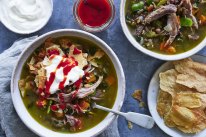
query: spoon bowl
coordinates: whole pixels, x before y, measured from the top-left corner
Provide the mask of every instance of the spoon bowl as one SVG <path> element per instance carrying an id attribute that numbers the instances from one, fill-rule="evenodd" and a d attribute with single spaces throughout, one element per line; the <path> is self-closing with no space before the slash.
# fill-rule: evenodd
<path id="1" fill-rule="evenodd" d="M 101 110 L 113 113 L 117 115 L 119 115 L 125 117 L 126 119 L 127 120 L 133 123 L 145 128 L 150 129 L 154 126 L 154 121 L 152 117 L 147 115 L 137 113 L 133 112 L 128 112 L 126 113 L 113 110 L 102 106 L 98 105 L 95 103 L 93 103 L 92 106 L 92 108 L 96 108 Z"/>

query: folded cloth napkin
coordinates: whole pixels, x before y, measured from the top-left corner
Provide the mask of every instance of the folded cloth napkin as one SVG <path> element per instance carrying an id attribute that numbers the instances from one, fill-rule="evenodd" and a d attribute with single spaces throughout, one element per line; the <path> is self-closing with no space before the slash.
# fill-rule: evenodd
<path id="1" fill-rule="evenodd" d="M 33 133 L 25 126 L 17 115 L 16 111 L 14 109 L 12 102 L 10 91 L 10 81 L 12 73 L 14 67 L 17 62 L 19 54 L 35 39 L 37 38 L 37 36 L 33 36 L 35 37 L 26 38 L 15 42 L 10 48 L 6 50 L 1 54 L 0 55 L 0 107 L 0 119 L 1 127 L 3 131 L 7 137 L 34 137 L 38 136 Z M 119 134 L 117 124 L 117 119 L 116 121 L 112 123 L 112 125 L 107 128 L 99 137 L 119 137 Z"/>

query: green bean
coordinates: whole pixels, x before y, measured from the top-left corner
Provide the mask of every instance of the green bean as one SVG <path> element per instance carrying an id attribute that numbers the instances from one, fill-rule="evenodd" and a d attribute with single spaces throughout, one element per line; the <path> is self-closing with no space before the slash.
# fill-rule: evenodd
<path id="1" fill-rule="evenodd" d="M 133 12 L 136 11 L 140 10 L 144 8 L 144 2 L 140 1 L 139 3 L 132 4 L 132 7 L 131 8 Z"/>
<path id="2" fill-rule="evenodd" d="M 47 114 L 49 114 L 51 110 L 50 107 L 53 102 L 54 101 L 50 100 L 49 103 L 47 110 Z"/>
<path id="3" fill-rule="evenodd" d="M 193 23 L 192 19 L 183 17 L 184 18 L 180 18 L 180 20 L 181 26 L 186 27 L 190 27 L 194 24 Z"/>

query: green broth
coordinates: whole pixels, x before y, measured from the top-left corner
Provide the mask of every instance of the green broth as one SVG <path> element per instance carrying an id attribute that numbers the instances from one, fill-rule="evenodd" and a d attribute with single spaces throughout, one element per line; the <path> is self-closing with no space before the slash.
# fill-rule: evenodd
<path id="1" fill-rule="evenodd" d="M 202 42 L 206 37 L 206 25 L 199 25 L 199 29 L 194 32 L 199 35 L 199 39 L 197 40 L 193 40 L 186 38 L 188 37 L 183 38 L 183 41 L 177 41 L 178 35 L 172 45 L 175 45 L 176 49 L 177 52 L 174 54 L 179 54 L 190 50 L 192 49 Z M 159 40 L 155 41 L 154 48 L 149 49 L 149 50 L 162 54 L 170 54 L 164 51 L 160 51 L 159 47 L 162 41 Z M 127 0 L 126 3 L 125 10 L 125 14 L 129 11 L 131 10 L 131 4 L 132 6 L 131 0 Z M 206 16 L 206 7 L 205 9 L 206 4 L 200 4 L 199 7 L 202 11 L 202 14 Z M 183 34 L 188 34 L 192 32 L 187 28 L 183 27 L 180 30 Z M 129 31 L 133 34 L 135 30 L 135 28 L 127 24 Z M 135 39 L 137 38 L 133 35 Z M 184 35 L 186 36 L 188 35 Z M 166 27 L 166 24 L 165 25 Z"/>
<path id="2" fill-rule="evenodd" d="M 50 113 L 51 114 L 47 114 L 47 107 L 45 110 L 44 108 L 40 109 L 35 105 L 35 101 L 37 100 L 38 96 L 32 91 L 27 90 L 29 91 L 26 91 L 26 95 L 24 98 L 22 97 L 25 106 L 30 114 L 37 122 L 46 127 L 52 130 L 57 132 L 68 133 L 72 133 L 81 132 L 89 129 L 95 126 L 99 123 L 106 117 L 108 113 L 97 109 L 92 110 L 92 114 L 93 113 L 92 117 L 88 115 L 78 115 L 77 117 L 81 119 L 83 122 L 83 127 L 81 130 L 75 131 L 70 131 L 68 125 L 68 129 L 66 126 L 62 128 L 58 128 L 53 126 L 50 119 L 54 114 Z M 102 105 L 109 108 L 112 108 L 114 104 L 116 98 L 117 92 L 117 76 L 113 65 L 111 61 L 107 55 L 106 54 L 101 58 L 101 62 L 102 62 L 107 65 L 108 71 L 108 75 L 112 75 L 115 79 L 115 83 L 107 89 L 106 90 L 105 95 L 103 100 L 96 102 L 100 105 Z M 84 46 L 88 46 L 88 48 L 93 49 L 91 48 L 99 49 L 95 44 L 87 40 L 78 38 L 76 37 L 65 37 L 63 38 L 67 38 L 73 42 L 80 44 Z M 23 67 L 21 75 L 21 79 L 23 79 L 30 75 L 29 70 L 26 64 Z M 27 60 L 27 63 L 31 58 L 30 56 Z M 59 39 L 61 38 L 57 38 L 57 40 Z M 41 46 L 37 49 L 41 48 Z"/>

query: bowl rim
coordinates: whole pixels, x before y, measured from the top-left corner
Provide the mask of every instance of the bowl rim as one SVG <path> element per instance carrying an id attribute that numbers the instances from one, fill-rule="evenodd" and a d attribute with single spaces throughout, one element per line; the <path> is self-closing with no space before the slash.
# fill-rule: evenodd
<path id="1" fill-rule="evenodd" d="M 25 120 L 25 119 L 34 121 L 38 126 L 42 127 L 53 135 L 54 132 L 57 137 L 65 137 L 65 136 L 69 137 L 69 135 L 73 136 L 76 134 L 76 136 L 80 137 L 84 137 L 84 133 L 95 128 L 96 127 L 100 124 L 104 122 L 104 123 L 103 127 L 99 128 L 99 130 L 91 133 L 89 131 L 90 136 L 95 136 L 99 134 L 105 130 L 117 117 L 116 115 L 109 113 L 107 115 L 102 121 L 93 127 L 85 131 L 80 132 L 78 133 L 67 133 L 55 132 L 45 127 L 39 123 L 29 114 L 28 110 L 25 111 L 30 115 L 26 118 L 21 115 L 21 110 L 17 109 L 20 105 L 25 109 L 27 108 L 26 107 L 23 103 L 21 96 L 17 97 L 15 97 L 15 83 L 19 81 L 15 79 L 16 75 L 17 75 L 16 72 L 19 68 L 21 71 L 19 64 L 22 59 L 24 54 L 26 54 L 26 51 L 30 49 L 31 48 L 35 47 L 33 51 L 41 45 L 33 45 L 37 42 L 40 41 L 45 38 L 52 35 L 55 37 L 55 34 L 69 32 L 67 33 L 72 33 L 72 32 L 81 34 L 83 35 L 79 37 L 85 39 L 86 39 L 86 37 L 92 39 L 94 43 L 98 43 L 102 45 L 98 45 L 101 49 L 105 48 L 109 52 L 105 54 L 112 56 L 110 58 L 113 64 L 116 71 L 118 79 L 118 87 L 117 94 L 113 107 L 114 109 L 114 106 L 116 110 L 120 110 L 123 104 L 125 96 L 125 85 L 126 87 L 124 71 L 121 64 L 118 58 L 113 50 L 102 40 L 96 36 L 90 33 L 81 30 L 73 29 L 58 29 L 60 30 L 55 30 L 44 34 L 40 36 L 32 42 L 30 43 L 28 47 L 24 49 L 20 55 L 16 64 L 13 70 L 10 87 L 11 89 L 12 102 L 17 113 L 22 122 L 32 131 L 36 134 L 40 136 L 48 136 L 37 131 L 37 129 L 34 129 L 34 125 L 29 124 L 29 122 Z M 15 103 L 19 97 L 21 101 L 20 104 Z M 118 99 L 118 94 L 122 98 Z M 20 94 L 19 89 L 17 94 L 21 95 Z M 32 52 L 28 54 L 31 55 Z M 118 69 L 119 73 L 117 73 Z M 105 123 L 104 121 L 106 121 L 106 125 Z M 112 61 L 114 60 L 115 62 Z"/>
<path id="2" fill-rule="evenodd" d="M 40 30 L 45 27 L 48 23 L 50 19 L 52 16 L 54 7 L 53 0 L 49 0 L 49 1 L 51 5 L 51 12 L 48 17 L 45 18 L 47 18 L 45 22 L 41 25 L 35 29 L 31 31 L 23 31 L 15 29 L 14 29 L 9 25 L 7 25 L 9 24 L 5 22 L 3 18 L 2 20 L 3 16 L 2 18 L 0 14 L 0 22 L 9 30 L 15 33 L 20 34 L 26 35 L 27 34 L 31 34 L 36 32 Z"/>
<path id="3" fill-rule="evenodd" d="M 197 46 L 185 52 L 173 55 L 166 55 L 154 52 L 147 49 L 140 45 L 135 39 L 132 35 L 127 26 L 125 19 L 125 9 L 126 1 L 128 0 L 121 0 L 120 7 L 120 21 L 122 29 L 125 35 L 132 45 L 137 49 L 141 51 L 141 52 L 150 56 L 161 60 L 170 61 L 178 60 L 189 57 L 195 54 L 205 47 L 206 45 L 206 35 L 205 37 Z"/>

